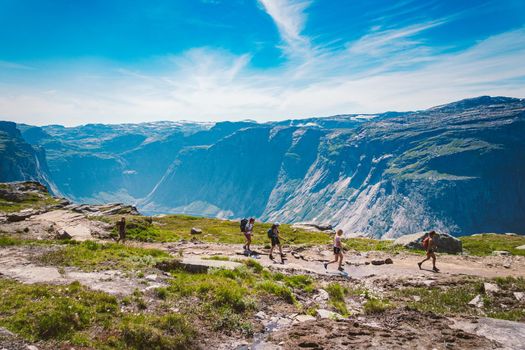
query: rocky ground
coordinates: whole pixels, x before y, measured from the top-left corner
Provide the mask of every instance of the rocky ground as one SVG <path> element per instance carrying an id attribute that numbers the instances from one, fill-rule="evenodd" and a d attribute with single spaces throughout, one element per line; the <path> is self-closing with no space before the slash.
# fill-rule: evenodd
<path id="1" fill-rule="evenodd" d="M 345 256 L 345 274 L 338 273 L 332 264 L 327 271 L 322 264 L 333 257 L 327 245 L 307 244 L 285 246 L 286 259 L 284 263 L 268 259 L 268 249 L 263 245 L 254 245 L 253 250 L 259 253 L 251 257 L 245 256 L 241 244 L 203 243 L 197 233 L 193 239 L 163 243 L 130 241 L 125 244 L 125 250 L 116 250 L 101 258 L 89 255 L 110 241 L 112 225 L 93 218 L 107 215 L 136 214 L 133 208 L 118 205 L 96 206 L 77 206 L 60 200 L 47 205 L 6 212 L 0 218 L 0 229 L 4 242 L 0 247 L 0 281 L 16 281 L 24 285 L 67 286 L 76 281 L 90 290 L 99 291 L 117 297 L 122 313 L 152 315 L 156 313 L 189 313 L 204 300 L 199 298 L 172 301 L 159 292 L 185 276 L 170 273 L 176 269 L 198 274 L 215 273 L 219 269 L 236 271 L 246 265 L 256 268 L 247 279 L 271 277 L 278 280 L 272 288 L 283 287 L 282 276 L 304 276 L 314 282 L 305 287 L 290 285 L 288 302 L 271 294 L 257 294 L 256 307 L 250 312 L 243 312 L 245 320 L 236 327 L 248 327 L 249 331 L 228 330 L 221 326 L 210 328 L 208 321 L 214 315 L 202 315 L 194 319 L 197 330 L 192 348 L 241 349 L 363 349 L 367 348 L 400 349 L 525 349 L 525 257 L 512 255 L 478 256 L 440 254 L 437 258 L 441 273 L 432 272 L 429 264 L 421 270 L 416 266 L 422 254 L 405 251 L 391 252 L 378 251 L 362 252 L 348 250 Z M 87 349 L 93 346 L 80 346 L 81 341 L 63 340 L 59 337 L 37 340 L 12 333 L 9 323 L 0 329 L 0 349 Z M 75 260 L 77 255 L 63 255 L 67 249 L 78 255 L 87 254 L 91 260 Z M 142 298 L 138 309 L 127 301 L 138 296 Z M 159 251 L 157 260 L 142 252 Z M 177 348 L 162 342 L 157 348 Z M 129 348 L 149 348 L 146 344 L 133 345 Z M 4 310 L 0 318 L 6 317 L 10 310 Z M 80 246 L 72 241 L 85 241 Z M 90 246 L 91 241 L 103 244 Z M 257 285 L 270 282 L 262 279 Z M 115 256 L 129 254 L 121 259 Z"/>

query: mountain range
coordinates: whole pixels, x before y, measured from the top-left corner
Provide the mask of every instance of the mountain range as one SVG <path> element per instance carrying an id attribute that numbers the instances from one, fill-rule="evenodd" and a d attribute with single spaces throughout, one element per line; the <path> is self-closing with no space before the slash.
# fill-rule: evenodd
<path id="1" fill-rule="evenodd" d="M 68 128 L 57 125 L 39 127 L 0 121 L 0 182 L 32 179 L 42 182 L 55 193 L 77 202 L 97 203 L 120 202 L 137 205 L 142 212 L 149 214 L 176 213 L 229 218 L 253 216 L 266 221 L 297 222 L 301 221 L 328 222 L 344 230 L 347 235 L 391 238 L 423 230 L 434 229 L 456 235 L 465 235 L 482 232 L 525 232 L 525 99 L 483 96 L 415 112 L 392 112 L 370 115 L 353 114 L 265 123 L 251 121 L 208 123 L 184 122 L 161 122 L 117 125 L 91 124 Z"/>

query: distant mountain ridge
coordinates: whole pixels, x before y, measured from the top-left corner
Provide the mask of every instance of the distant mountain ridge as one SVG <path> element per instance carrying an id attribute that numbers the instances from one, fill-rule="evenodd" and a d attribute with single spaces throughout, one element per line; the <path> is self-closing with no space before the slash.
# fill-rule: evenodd
<path id="1" fill-rule="evenodd" d="M 17 125 L 26 144 L 37 150 L 45 150 L 47 165 L 45 172 L 61 194 L 80 202 L 123 202 L 137 205 L 145 213 L 163 213 L 172 212 L 233 218 L 252 215 L 264 220 L 331 222 L 351 234 L 388 238 L 432 228 L 459 235 L 481 232 L 525 232 L 525 120 L 525 99 L 482 96 L 414 112 L 392 112 L 370 115 L 355 114 L 264 123 L 250 121 L 213 123 L 169 122 L 111 125 L 94 124 L 70 128 L 55 125 L 42 127 Z M 25 178 L 37 175 L 28 170 Z"/>

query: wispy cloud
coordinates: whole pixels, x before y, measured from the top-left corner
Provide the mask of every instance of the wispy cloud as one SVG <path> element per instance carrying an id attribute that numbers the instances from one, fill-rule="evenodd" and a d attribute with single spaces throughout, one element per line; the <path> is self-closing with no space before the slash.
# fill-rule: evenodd
<path id="1" fill-rule="evenodd" d="M 63 65 L 26 73 L 32 84 L 20 85 L 15 81 L 0 78 L 0 118 L 36 124 L 60 123 L 68 125 L 84 122 L 137 122 L 167 119 L 220 120 L 236 120 L 249 118 L 267 120 L 348 113 L 374 113 L 390 110 L 407 110 L 425 108 L 459 99 L 486 94 L 524 97 L 525 90 L 525 27 L 487 37 L 466 48 L 450 51 L 426 45 L 425 35 L 430 29 L 439 27 L 457 18 L 453 17 L 405 23 L 394 26 L 389 22 L 374 24 L 367 33 L 338 49 L 315 46 L 312 40 L 305 35 L 307 1 L 259 0 L 262 8 L 274 20 L 282 39 L 282 47 L 288 59 L 286 63 L 274 68 L 257 69 L 251 66 L 251 53 L 235 55 L 228 51 L 209 47 L 192 49 L 178 55 L 155 58 L 141 66 L 120 66 L 116 63 L 104 62 L 90 66 L 89 75 L 80 67 Z"/>
<path id="2" fill-rule="evenodd" d="M 32 70 L 36 68 L 26 65 L 17 63 L 6 61 L 1 61 L 0 59 L 0 69 L 15 69 L 28 70 Z"/>
<path id="3" fill-rule="evenodd" d="M 304 28 L 306 17 L 304 10 L 310 5 L 310 1 L 300 0 L 302 1 L 286 0 L 259 0 L 259 2 L 270 17 L 271 16 L 277 27 L 281 37 L 285 44 L 284 49 L 289 56 L 294 56 L 300 54 L 304 54 L 309 50 L 310 46 L 309 39 L 301 34 Z"/>

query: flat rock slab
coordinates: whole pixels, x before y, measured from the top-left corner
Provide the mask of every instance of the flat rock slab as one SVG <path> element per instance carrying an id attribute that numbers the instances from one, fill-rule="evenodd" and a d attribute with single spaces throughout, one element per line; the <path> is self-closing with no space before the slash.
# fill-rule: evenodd
<path id="1" fill-rule="evenodd" d="M 464 320 L 452 320 L 455 322 L 450 328 L 460 329 L 466 332 L 482 336 L 500 343 L 504 349 L 525 349 L 525 323 L 488 318 L 480 318 L 475 322 Z"/>

